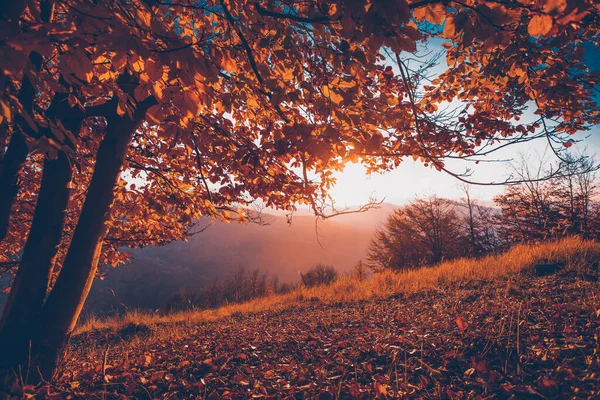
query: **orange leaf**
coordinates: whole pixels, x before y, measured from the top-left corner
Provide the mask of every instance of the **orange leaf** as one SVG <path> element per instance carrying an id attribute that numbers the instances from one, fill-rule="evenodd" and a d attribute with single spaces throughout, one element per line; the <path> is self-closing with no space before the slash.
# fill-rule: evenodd
<path id="1" fill-rule="evenodd" d="M 275 372 L 271 370 L 269 370 L 264 373 L 264 378 L 267 379 L 274 379 L 276 376 Z"/>
<path id="2" fill-rule="evenodd" d="M 460 316 L 456 318 L 456 323 L 460 333 L 463 333 L 466 329 L 468 326 L 467 322 L 462 318 Z"/>
<path id="3" fill-rule="evenodd" d="M 151 80 L 155 82 L 160 80 L 162 78 L 163 70 L 162 66 L 158 63 L 152 59 L 148 59 L 145 61 L 145 65 L 146 71 Z"/>
<path id="4" fill-rule="evenodd" d="M 236 72 L 240 69 L 236 61 L 231 55 L 232 54 L 228 51 L 225 51 L 221 52 L 221 67 L 226 71 L 231 73 L 232 72 Z"/>
<path id="5" fill-rule="evenodd" d="M 530 21 L 528 27 L 528 32 L 531 36 L 536 37 L 543 36 L 547 34 L 551 30 L 553 25 L 553 21 L 551 17 L 547 15 L 535 15 Z"/>
<path id="6" fill-rule="evenodd" d="M 135 88 L 134 93 L 134 97 L 136 101 L 140 102 L 144 100 L 147 96 L 148 94 L 148 90 L 147 86 L 143 85 L 139 85 Z"/>
<path id="7" fill-rule="evenodd" d="M 542 384 L 546 387 L 553 387 L 557 385 L 556 381 L 550 379 L 544 378 L 542 378 Z"/>
<path id="8" fill-rule="evenodd" d="M 562 13 L 567 7 L 567 0 L 545 0 L 542 7 L 543 11 L 547 13 L 554 13 L 552 12 Z"/>
<path id="9" fill-rule="evenodd" d="M 124 67 L 127 62 L 127 54 L 125 53 L 117 53 L 111 60 L 112 65 L 115 70 L 119 70 Z"/>
<path id="10" fill-rule="evenodd" d="M 193 115 L 197 116 L 199 115 L 201 110 L 200 105 L 200 99 L 196 92 L 192 90 L 188 90 L 184 92 L 184 100 L 187 108 Z"/>
<path id="11" fill-rule="evenodd" d="M 149 381 L 155 383 L 153 382 L 161 381 L 163 378 L 165 374 L 165 371 L 157 371 L 153 373 L 150 378 Z"/>
<path id="12" fill-rule="evenodd" d="M 120 101 L 119 100 L 117 107 L 117 114 L 122 117 L 123 116 L 126 114 L 127 110 L 126 104 L 124 102 Z"/>
<path id="13" fill-rule="evenodd" d="M 454 16 L 449 16 L 446 21 L 445 25 L 444 26 L 444 36 L 447 38 L 453 38 L 457 35 L 457 31 Z"/>
<path id="14" fill-rule="evenodd" d="M 380 398 L 381 397 L 385 398 L 386 396 L 387 398 L 387 386 L 376 381 L 374 381 L 373 384 L 373 389 L 375 393 L 376 397 Z"/>
<path id="15" fill-rule="evenodd" d="M 323 93 L 326 97 L 328 97 L 333 103 L 338 104 L 339 104 L 344 100 L 342 96 L 335 92 L 329 89 L 330 88 L 326 85 L 322 87 Z"/>
<path id="16" fill-rule="evenodd" d="M 425 19 L 433 24 L 440 25 L 443 23 L 446 18 L 446 9 L 444 5 L 440 3 L 437 3 L 418 8 L 414 12 L 414 16 L 418 21 L 422 21 Z"/>
<path id="17" fill-rule="evenodd" d="M 144 10 L 140 8 L 136 8 L 135 11 L 137 18 L 138 21 L 146 27 L 149 27 L 151 22 L 151 13 L 146 10 Z"/>

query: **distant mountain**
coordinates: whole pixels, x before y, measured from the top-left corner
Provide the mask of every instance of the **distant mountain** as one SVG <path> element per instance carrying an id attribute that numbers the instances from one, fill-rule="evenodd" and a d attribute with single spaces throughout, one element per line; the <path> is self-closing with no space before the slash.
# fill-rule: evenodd
<path id="1" fill-rule="evenodd" d="M 162 307 L 170 296 L 184 289 L 194 291 L 204 286 L 212 280 L 229 274 L 240 268 L 251 270 L 257 269 L 279 277 L 282 282 L 293 282 L 299 279 L 298 275 L 319 263 L 332 265 L 341 273 L 348 271 L 360 260 L 365 258 L 366 249 L 375 230 L 397 206 L 383 203 L 380 208 L 361 213 L 342 215 L 317 223 L 314 217 L 296 214 L 289 225 L 285 216 L 266 215 L 270 225 L 244 224 L 216 222 L 205 231 L 185 241 L 178 241 L 162 247 L 151 247 L 134 250 L 132 263 L 107 272 L 106 280 L 94 282 L 86 307 L 87 312 L 103 314 L 134 308 L 154 309 Z"/>

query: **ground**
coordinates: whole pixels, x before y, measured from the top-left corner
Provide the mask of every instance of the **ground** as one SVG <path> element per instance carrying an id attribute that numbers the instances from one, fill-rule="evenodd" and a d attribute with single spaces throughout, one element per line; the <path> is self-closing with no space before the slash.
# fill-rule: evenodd
<path id="1" fill-rule="evenodd" d="M 449 285 L 412 294 L 341 304 L 326 304 L 315 298 L 305 298 L 301 305 L 280 311 L 268 311 L 248 315 L 238 314 L 209 323 L 181 322 L 174 326 L 126 326 L 118 332 L 91 331 L 74 337 L 59 380 L 52 384 L 16 389 L 42 397 L 174 399 L 185 398 L 461 398 L 600 398 L 600 286 L 596 276 L 560 272 L 543 278 L 526 273 L 518 277 Z"/>

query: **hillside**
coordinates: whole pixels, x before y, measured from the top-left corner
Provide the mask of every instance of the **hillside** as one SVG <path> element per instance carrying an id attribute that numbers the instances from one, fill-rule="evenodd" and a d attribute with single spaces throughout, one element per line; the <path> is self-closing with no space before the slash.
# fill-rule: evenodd
<path id="1" fill-rule="evenodd" d="M 342 215 L 318 223 L 318 237 L 315 228 L 315 218 L 302 214 L 294 216 L 290 226 L 285 216 L 264 215 L 269 225 L 226 223 L 216 222 L 205 231 L 192 237 L 186 242 L 177 242 L 161 247 L 150 247 L 133 251 L 133 261 L 127 265 L 109 271 L 104 281 L 96 280 L 86 304 L 86 312 L 103 315 L 125 309 L 157 309 L 163 307 L 167 299 L 183 289 L 194 291 L 216 278 L 225 276 L 240 268 L 251 270 L 257 269 L 279 277 L 282 282 L 296 282 L 299 274 L 319 263 L 332 265 L 342 273 L 351 269 L 357 262 L 365 257 L 365 251 L 375 230 L 397 206 L 385 203 L 379 208 L 363 213 Z"/>
<path id="2" fill-rule="evenodd" d="M 570 239 L 538 246 L 518 246 L 506 254 L 477 260 L 459 260 L 423 270 L 382 274 L 364 282 L 346 278 L 328 287 L 302 288 L 293 293 L 217 310 L 161 316 L 154 314 L 129 314 L 122 318 L 88 322 L 73 339 L 59 379 L 53 385 L 15 387 L 15 394 L 43 398 L 72 396 L 106 398 L 248 398 L 252 397 L 335 398 L 598 398 L 600 366 L 597 335 L 600 329 L 600 286 L 598 282 L 599 243 Z"/>

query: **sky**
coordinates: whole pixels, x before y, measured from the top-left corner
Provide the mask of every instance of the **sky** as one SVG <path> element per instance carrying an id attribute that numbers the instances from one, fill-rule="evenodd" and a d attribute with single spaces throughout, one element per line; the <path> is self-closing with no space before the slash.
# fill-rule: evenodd
<path id="1" fill-rule="evenodd" d="M 348 164 L 343 172 L 336 175 L 337 183 L 330 193 L 339 206 L 345 205 L 351 207 L 366 203 L 371 196 L 389 203 L 404 204 L 416 197 L 434 195 L 445 198 L 458 199 L 462 196 L 461 188 L 464 184 L 454 177 L 429 167 L 425 167 L 420 163 L 408 158 L 394 171 L 383 174 L 366 175 L 364 168 L 358 164 Z M 539 159 L 549 163 L 557 163 L 557 158 L 553 155 L 545 138 L 533 141 L 509 147 L 494 154 L 492 158 L 506 160 L 502 162 L 487 162 L 476 164 L 458 160 L 449 161 L 447 165 L 454 172 L 464 172 L 467 167 L 473 172 L 469 180 L 484 182 L 502 182 L 510 176 L 510 163 L 525 157 L 539 163 Z M 590 131 L 577 133 L 573 138 L 579 141 L 568 150 L 574 154 L 600 155 L 600 126 L 595 126 Z M 470 185 L 470 194 L 483 201 L 491 201 L 494 196 L 502 192 L 506 186 L 501 185 L 493 186 Z M 600 51 L 586 48 L 586 63 L 591 70 L 600 70 Z M 436 52 L 441 50 L 441 41 L 429 43 L 422 51 Z M 441 57 L 440 62 L 433 71 L 438 73 L 446 69 L 445 57 Z M 534 117 L 530 111 L 529 118 Z"/>
<path id="2" fill-rule="evenodd" d="M 395 170 L 388 173 L 367 175 L 364 168 L 358 164 L 348 164 L 343 172 L 336 175 L 337 184 L 331 191 L 332 197 L 341 205 L 354 206 L 365 203 L 371 196 L 389 203 L 404 204 L 416 197 L 421 196 L 435 195 L 446 198 L 459 199 L 462 195 L 461 188 L 464 184 L 454 177 L 429 167 L 425 167 L 420 163 L 408 158 Z M 521 154 L 535 162 L 541 159 L 547 162 L 558 162 L 556 158 L 548 147 L 546 141 L 540 139 L 532 143 L 517 145 L 495 155 L 508 161 L 475 164 L 453 160 L 447 164 L 456 172 L 462 172 L 469 167 L 473 173 L 469 179 L 483 182 L 501 182 L 510 176 L 510 159 L 515 161 L 520 159 Z M 581 140 L 570 148 L 574 154 L 581 153 L 600 156 L 600 127 L 596 126 L 590 131 L 578 135 Z M 483 201 L 491 201 L 494 196 L 504 191 L 505 185 L 490 186 L 470 185 L 471 194 Z"/>

